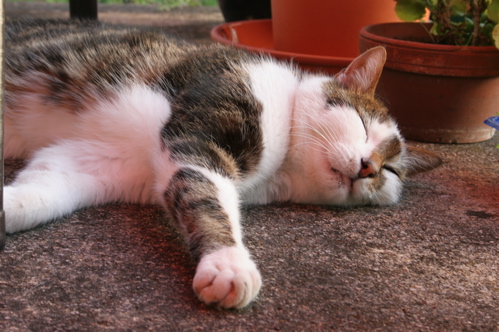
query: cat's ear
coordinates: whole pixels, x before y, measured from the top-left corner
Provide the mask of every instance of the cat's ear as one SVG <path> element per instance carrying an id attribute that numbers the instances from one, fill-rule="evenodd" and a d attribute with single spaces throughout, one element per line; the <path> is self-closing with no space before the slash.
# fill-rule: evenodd
<path id="1" fill-rule="evenodd" d="M 406 159 L 407 175 L 410 176 L 420 173 L 424 172 L 429 171 L 441 165 L 443 161 L 438 155 L 434 153 L 427 150 L 411 146 L 406 146 Z"/>
<path id="2" fill-rule="evenodd" d="M 360 92 L 374 95 L 375 91 L 377 85 L 383 69 L 383 67 L 386 61 L 386 51 L 384 47 L 379 46 L 370 49 L 353 60 L 348 67 L 336 75 L 335 79 L 345 87 Z"/>

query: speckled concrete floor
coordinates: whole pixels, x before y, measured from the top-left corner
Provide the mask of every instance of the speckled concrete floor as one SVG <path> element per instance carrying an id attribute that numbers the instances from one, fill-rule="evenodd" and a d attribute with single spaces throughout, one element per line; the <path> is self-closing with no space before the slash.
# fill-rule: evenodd
<path id="1" fill-rule="evenodd" d="M 158 207 L 118 204 L 83 210 L 47 226 L 8 237 L 7 246 L 0 256 L 0 331 L 272 331 L 361 330 L 402 331 L 499 331 L 499 148 L 499 134 L 494 139 L 480 144 L 454 145 L 413 144 L 438 152 L 446 163 L 433 172 L 417 176 L 409 181 L 401 204 L 387 208 L 369 207 L 350 209 L 283 204 L 244 209 L 246 242 L 261 270 L 264 280 L 263 290 L 255 304 L 244 311 L 219 311 L 199 303 L 190 288 L 194 268 L 178 235 Z M 121 6 L 101 6 L 101 19 L 122 23 L 131 21 L 131 17 L 145 17 L 151 25 L 164 24 L 184 38 L 209 43 L 208 31 L 223 19 L 216 9 L 188 9 L 171 12 L 160 12 L 144 7 L 131 11 Z M 60 17 L 66 15 L 64 5 L 15 5 L 7 2 L 7 15 L 19 13 Z M 5 181 L 10 181 L 22 162 L 8 161 Z"/>

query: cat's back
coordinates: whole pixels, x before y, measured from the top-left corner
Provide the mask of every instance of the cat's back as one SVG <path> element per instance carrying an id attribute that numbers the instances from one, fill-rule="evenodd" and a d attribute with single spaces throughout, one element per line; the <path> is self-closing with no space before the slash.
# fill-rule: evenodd
<path id="1" fill-rule="evenodd" d="M 156 122 L 164 118 L 168 108 L 164 96 L 146 88 L 185 57 L 185 53 L 194 50 L 193 46 L 170 38 L 158 32 L 108 26 L 93 22 L 54 20 L 25 20 L 10 22 L 6 26 L 5 79 L 5 117 L 6 155 L 10 157 L 23 157 L 58 140 L 78 137 L 87 139 L 104 135 L 118 138 L 119 131 L 141 130 L 136 124 L 135 118 L 150 119 L 149 131 L 158 131 Z M 140 113 L 148 106 L 156 112 L 147 115 Z M 115 132 L 109 132 L 110 128 L 116 128 Z"/>
<path id="2" fill-rule="evenodd" d="M 160 90 L 168 97 L 185 88 L 188 81 L 194 81 L 207 78 L 214 79 L 220 72 L 231 71 L 235 63 L 252 59 L 248 54 L 221 45 L 199 46 L 177 39 L 156 29 L 144 29 L 115 26 L 89 21 L 47 20 L 33 20 L 26 19 L 6 24 L 6 49 L 5 58 L 6 94 L 5 98 L 8 106 L 22 106 L 23 97 L 27 93 L 44 94 L 46 102 L 77 111 L 96 100 L 112 96 L 115 91 L 131 85 L 142 84 Z"/>
<path id="3" fill-rule="evenodd" d="M 75 122 L 81 122 L 95 131 L 97 121 L 102 123 L 103 130 L 107 131 L 110 123 L 125 122 L 121 128 L 137 127 L 146 118 L 157 119 L 156 114 L 142 114 L 147 109 L 152 109 L 160 113 L 159 117 L 164 120 L 170 108 L 175 109 L 176 119 L 186 119 L 190 113 L 199 114 L 201 103 L 204 119 L 226 118 L 226 110 L 237 120 L 233 127 L 238 130 L 240 122 L 249 117 L 257 121 L 260 115 L 249 85 L 253 85 L 248 64 L 269 63 L 266 59 L 220 45 L 198 46 L 177 40 L 159 31 L 108 26 L 98 23 L 61 20 L 23 20 L 6 24 L 5 84 L 7 151 L 17 151 L 12 155 L 19 156 L 58 139 L 88 134 L 88 130 L 82 130 Z M 257 81 L 275 85 L 277 78 L 260 77 Z M 224 121 L 215 121 L 210 131 L 225 132 L 217 129 Z M 171 128 L 183 129 L 182 120 L 178 126 L 171 124 Z M 117 105 L 136 105 L 133 110 Z M 102 109 L 108 110 L 103 117 Z M 236 116 L 240 112 L 244 113 L 242 117 Z M 268 87 L 262 90 L 275 90 Z M 138 123 L 135 118 L 143 119 Z"/>
<path id="4" fill-rule="evenodd" d="M 67 63 L 72 61 L 71 55 L 78 60 L 93 60 L 97 62 L 107 62 L 119 56 L 124 64 L 131 63 L 126 58 L 132 58 L 136 55 L 163 54 L 163 58 L 171 58 L 172 62 L 190 49 L 194 50 L 195 46 L 185 41 L 179 40 L 156 29 L 125 27 L 110 25 L 94 21 L 30 19 L 21 19 L 14 21 L 8 21 L 5 30 L 6 53 L 9 61 L 19 58 L 32 62 L 38 58 L 43 59 L 51 55 L 70 55 L 66 59 Z M 96 57 L 110 54 L 113 58 Z"/>
<path id="5" fill-rule="evenodd" d="M 138 29 L 113 27 L 91 22 L 52 20 L 23 20 L 9 23 L 6 28 L 6 40 L 5 69 L 7 97 L 7 103 L 12 103 L 16 92 L 25 90 L 28 85 L 47 94 L 48 100 L 59 101 L 74 96 L 66 102 L 72 102 L 77 109 L 84 100 L 88 101 L 131 82 L 142 82 L 147 83 L 155 80 L 163 72 L 183 59 L 188 52 L 196 48 L 184 42 L 178 41 L 156 31 L 147 31 Z"/>

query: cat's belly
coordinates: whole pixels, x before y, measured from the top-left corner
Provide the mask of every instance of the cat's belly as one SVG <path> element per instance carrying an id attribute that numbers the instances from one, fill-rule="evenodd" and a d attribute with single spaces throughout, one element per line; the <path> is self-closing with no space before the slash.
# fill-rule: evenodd
<path id="1" fill-rule="evenodd" d="M 61 112 L 55 111 L 34 100 L 28 104 L 28 109 L 18 110 L 12 110 L 6 107 L 4 121 L 4 135 L 5 139 L 4 158 L 25 158 L 31 155 L 37 150 L 55 143 L 59 140 L 75 137 L 75 125 L 78 120 L 77 115 L 63 110 Z"/>

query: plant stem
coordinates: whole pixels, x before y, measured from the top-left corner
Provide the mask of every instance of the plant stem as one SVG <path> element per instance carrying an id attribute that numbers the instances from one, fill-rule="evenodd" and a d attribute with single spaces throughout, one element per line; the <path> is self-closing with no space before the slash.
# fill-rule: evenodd
<path id="1" fill-rule="evenodd" d="M 472 0 L 471 3 L 474 19 L 474 29 L 472 39 L 472 46 L 476 46 L 478 43 L 479 34 L 480 26 L 480 21 L 483 4 L 483 0 Z"/>
<path id="2" fill-rule="evenodd" d="M 438 30 L 437 35 L 438 43 L 441 43 L 445 39 L 447 39 L 447 42 L 454 40 L 454 30 L 452 26 L 450 16 L 451 16 L 450 11 L 450 6 L 448 5 L 446 0 L 438 0 L 437 2 L 434 19 L 438 24 Z"/>

